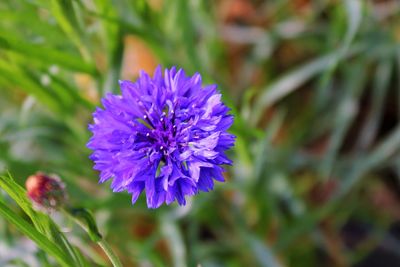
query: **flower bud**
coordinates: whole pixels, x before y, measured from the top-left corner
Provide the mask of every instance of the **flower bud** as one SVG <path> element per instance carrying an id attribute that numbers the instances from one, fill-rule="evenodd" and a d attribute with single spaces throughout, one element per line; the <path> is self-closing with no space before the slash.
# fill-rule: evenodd
<path id="1" fill-rule="evenodd" d="M 25 184 L 27 191 L 28 196 L 33 203 L 35 208 L 42 210 L 52 210 L 63 205 L 65 203 L 66 199 L 65 185 L 57 175 L 47 175 L 43 173 L 39 172 L 34 175 L 29 176 Z"/>

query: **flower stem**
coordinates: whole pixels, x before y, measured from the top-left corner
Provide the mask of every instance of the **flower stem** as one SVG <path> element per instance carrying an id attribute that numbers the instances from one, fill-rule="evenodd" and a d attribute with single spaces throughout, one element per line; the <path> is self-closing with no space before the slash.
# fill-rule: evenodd
<path id="1" fill-rule="evenodd" d="M 111 262 L 114 267 L 122 267 L 121 262 L 118 257 L 113 251 L 111 247 L 101 235 L 98 231 L 94 220 L 90 212 L 85 209 L 63 209 L 63 212 L 82 228 L 82 229 L 88 233 L 92 240 L 98 244 L 102 249 Z"/>
<path id="2" fill-rule="evenodd" d="M 109 244 L 103 239 L 97 242 L 97 243 L 103 250 L 112 263 L 114 267 L 122 267 L 122 265 L 119 259 L 116 255 L 112 250 Z"/>

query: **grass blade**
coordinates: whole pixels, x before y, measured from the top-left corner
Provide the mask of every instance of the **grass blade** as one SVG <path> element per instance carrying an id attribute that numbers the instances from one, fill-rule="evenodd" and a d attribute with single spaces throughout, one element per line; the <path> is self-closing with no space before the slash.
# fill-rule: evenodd
<path id="1" fill-rule="evenodd" d="M 261 117 L 263 110 L 272 105 L 298 88 L 311 78 L 329 68 L 333 60 L 339 56 L 339 51 L 333 52 L 312 60 L 297 68 L 282 77 L 264 89 L 260 96 L 256 99 L 251 117 L 250 118 L 250 124 L 255 125 Z M 354 47 L 345 56 L 348 57 L 357 53 L 363 50 L 361 47 Z"/>
<path id="2" fill-rule="evenodd" d="M 172 256 L 174 264 L 172 264 L 176 267 L 185 267 L 186 265 L 186 253 L 185 246 L 183 242 L 182 236 L 176 224 L 172 219 L 167 216 L 163 216 L 161 220 L 161 224 L 163 234 L 164 234 L 167 239 L 170 246 L 172 252 Z"/>
<path id="3" fill-rule="evenodd" d="M 28 215 L 36 229 L 42 234 L 46 236 L 54 242 L 58 244 L 62 250 L 68 252 L 69 261 L 75 263 L 79 262 L 79 258 L 75 251 L 75 250 L 48 215 L 38 212 L 33 209 L 30 201 L 27 196 L 25 189 L 15 182 L 13 178 L 9 175 L 10 176 L 0 176 L 0 186 L 5 192 L 9 194 L 12 199 L 21 207 L 24 212 Z"/>
<path id="4" fill-rule="evenodd" d="M 48 65 L 52 65 L 56 64 L 62 67 L 76 71 L 90 74 L 94 75 L 98 73 L 94 65 L 89 64 L 82 60 L 74 54 L 64 52 L 40 45 L 30 43 L 25 40 L 21 40 L 17 38 L 11 33 L 3 31 L 0 31 L 0 48 L 13 51 L 17 53 L 21 54 L 27 57 L 31 60 L 35 60 L 44 63 Z"/>
<path id="5" fill-rule="evenodd" d="M 33 241 L 42 249 L 46 252 L 54 257 L 58 261 L 61 266 L 69 267 L 71 262 L 69 261 L 67 256 L 63 252 L 56 244 L 51 241 L 44 235 L 39 232 L 32 226 L 15 213 L 10 209 L 2 202 L 0 202 L 0 213 L 4 218 L 15 226 L 21 232 L 28 237 Z"/>

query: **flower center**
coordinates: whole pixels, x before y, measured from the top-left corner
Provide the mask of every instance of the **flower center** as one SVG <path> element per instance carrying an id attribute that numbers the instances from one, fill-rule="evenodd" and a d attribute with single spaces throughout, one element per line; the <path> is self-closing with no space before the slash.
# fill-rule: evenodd
<path id="1" fill-rule="evenodd" d="M 175 140 L 176 132 L 176 125 L 174 125 L 175 119 L 175 115 L 173 111 L 171 111 L 167 114 L 168 113 L 164 112 L 159 116 L 157 120 L 153 118 L 153 119 L 146 115 L 143 116 L 143 123 L 150 130 L 145 135 L 152 145 L 152 150 L 162 154 L 162 159 L 164 162 L 171 152 L 175 149 L 177 144 Z"/>

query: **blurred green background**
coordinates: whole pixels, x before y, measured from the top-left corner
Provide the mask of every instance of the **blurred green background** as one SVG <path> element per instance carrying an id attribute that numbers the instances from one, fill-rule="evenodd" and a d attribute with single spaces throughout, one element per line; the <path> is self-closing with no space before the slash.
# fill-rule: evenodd
<path id="1" fill-rule="evenodd" d="M 1 0 L 0 8 L 0 173 L 10 172 L 21 186 L 28 176 L 38 171 L 59 174 L 67 185 L 70 205 L 92 209 L 101 231 L 126 266 L 199 266 L 206 267 L 229 266 L 400 266 L 400 2 L 395 0 L 132 0 Z M 135 79 L 141 69 L 151 73 L 158 64 L 167 67 L 174 65 L 184 68 L 189 74 L 200 72 L 206 83 L 217 83 L 236 120 L 231 132 L 238 136 L 235 148 L 230 153 L 235 165 L 228 168 L 226 183 L 218 184 L 213 192 L 196 195 L 184 208 L 175 204 L 148 211 L 143 195 L 133 207 L 128 193 L 112 194 L 109 184 L 97 185 L 98 174 L 93 171 L 86 144 L 90 136 L 87 127 L 95 107 L 106 92 L 119 93 L 118 79 Z M 54 261 L 0 216 L 0 266 L 56 266 Z M 54 212 L 53 217 L 72 244 L 80 249 L 92 266 L 108 265 L 104 255 L 86 234 L 61 215 Z M 24 217 L 22 209 L 1 190 L 0 198 L 17 213 Z"/>

